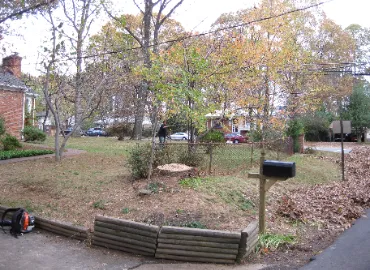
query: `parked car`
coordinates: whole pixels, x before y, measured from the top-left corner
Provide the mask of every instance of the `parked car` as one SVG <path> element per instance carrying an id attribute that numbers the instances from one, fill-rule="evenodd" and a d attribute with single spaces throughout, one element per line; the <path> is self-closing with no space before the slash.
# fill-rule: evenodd
<path id="1" fill-rule="evenodd" d="M 225 142 L 230 141 L 234 143 L 242 143 L 247 142 L 248 139 L 247 138 L 243 136 L 238 133 L 228 133 L 230 134 L 225 134 L 224 136 Z"/>
<path id="2" fill-rule="evenodd" d="M 350 134 L 343 134 L 343 141 L 346 142 L 357 142 L 357 135 L 352 133 L 348 133 Z M 335 134 L 334 141 L 336 142 L 340 142 L 341 140 L 341 135 L 339 134 Z"/>
<path id="3" fill-rule="evenodd" d="M 107 132 L 103 130 L 103 129 L 99 127 L 94 127 L 96 128 L 91 128 L 87 130 L 86 135 L 89 136 L 107 136 Z"/>
<path id="4" fill-rule="evenodd" d="M 175 133 L 169 136 L 171 140 L 188 140 L 188 134 L 183 132 L 178 132 L 176 133 Z"/>
<path id="5" fill-rule="evenodd" d="M 71 127 L 68 128 L 63 131 L 65 136 L 66 135 L 67 135 L 72 132 L 73 128 Z M 81 137 L 82 136 L 86 135 L 84 131 L 81 130 L 80 133 Z"/>
<path id="6" fill-rule="evenodd" d="M 72 132 L 73 129 L 69 127 L 70 128 L 65 129 L 64 131 L 64 135 L 67 135 Z"/>

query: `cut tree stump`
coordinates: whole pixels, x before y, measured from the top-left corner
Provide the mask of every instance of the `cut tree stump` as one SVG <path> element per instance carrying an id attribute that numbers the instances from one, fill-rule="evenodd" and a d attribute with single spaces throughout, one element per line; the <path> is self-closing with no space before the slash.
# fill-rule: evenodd
<path id="1" fill-rule="evenodd" d="M 159 175 L 175 177 L 182 178 L 192 177 L 197 175 L 197 169 L 193 167 L 190 167 L 184 164 L 174 163 L 170 163 L 172 164 L 167 164 L 160 166 L 157 167 L 157 171 Z"/>

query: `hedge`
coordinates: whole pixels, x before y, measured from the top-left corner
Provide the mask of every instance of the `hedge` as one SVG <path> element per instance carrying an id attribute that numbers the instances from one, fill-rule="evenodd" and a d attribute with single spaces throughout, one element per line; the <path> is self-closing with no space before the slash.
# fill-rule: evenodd
<path id="1" fill-rule="evenodd" d="M 0 160 L 4 160 L 14 158 L 28 157 L 41 155 L 52 154 L 55 152 L 51 150 L 36 150 L 30 149 L 32 150 L 23 150 L 5 151 L 0 151 Z"/>

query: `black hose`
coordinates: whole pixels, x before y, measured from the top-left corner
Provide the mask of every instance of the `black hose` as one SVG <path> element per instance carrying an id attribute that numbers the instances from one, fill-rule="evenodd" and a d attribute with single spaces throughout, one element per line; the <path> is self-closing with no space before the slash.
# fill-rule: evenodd
<path id="1" fill-rule="evenodd" d="M 3 220 L 1 221 L 0 222 L 0 226 L 11 226 L 11 223 L 13 223 L 9 220 Z"/>

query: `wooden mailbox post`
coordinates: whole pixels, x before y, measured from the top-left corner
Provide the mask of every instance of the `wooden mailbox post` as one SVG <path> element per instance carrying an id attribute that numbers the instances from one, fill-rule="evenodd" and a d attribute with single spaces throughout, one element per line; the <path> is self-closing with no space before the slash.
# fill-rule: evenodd
<path id="1" fill-rule="evenodd" d="M 249 173 L 248 176 L 250 178 L 255 178 L 259 179 L 260 183 L 259 190 L 259 197 L 260 201 L 259 210 L 259 232 L 262 234 L 266 233 L 265 232 L 265 218 L 266 198 L 266 194 L 267 192 L 271 187 L 273 185 L 278 181 L 284 181 L 288 179 L 290 177 L 283 177 L 265 176 L 263 170 L 263 166 L 265 159 L 265 153 L 263 148 L 262 150 L 260 160 L 260 169 L 259 173 Z"/>

